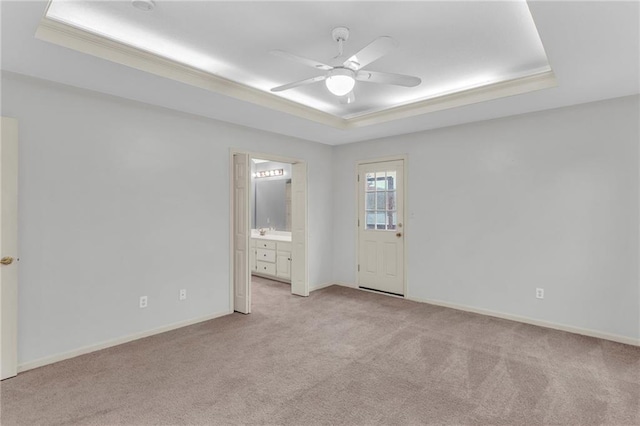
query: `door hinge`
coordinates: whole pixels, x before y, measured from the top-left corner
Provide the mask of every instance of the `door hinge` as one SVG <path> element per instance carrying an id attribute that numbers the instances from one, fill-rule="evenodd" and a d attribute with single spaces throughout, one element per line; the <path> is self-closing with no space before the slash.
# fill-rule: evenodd
<path id="1" fill-rule="evenodd" d="M 358 183 L 360 180 L 360 176 L 358 173 L 357 178 Z"/>
<path id="2" fill-rule="evenodd" d="M 360 270 L 360 266 L 358 263 L 358 273 Z"/>
<path id="3" fill-rule="evenodd" d="M 359 224 L 357 225 L 359 228 L 360 224 L 360 220 L 359 218 L 357 223 Z"/>

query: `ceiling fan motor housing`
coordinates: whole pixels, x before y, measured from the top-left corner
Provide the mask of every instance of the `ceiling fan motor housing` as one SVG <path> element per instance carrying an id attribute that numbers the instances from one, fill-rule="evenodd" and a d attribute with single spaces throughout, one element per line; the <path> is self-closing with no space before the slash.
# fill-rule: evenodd
<path id="1" fill-rule="evenodd" d="M 348 76 L 354 79 L 355 79 L 355 71 L 351 69 L 343 67 L 336 67 L 331 70 L 327 72 L 327 78 L 329 78 L 335 76 Z"/>

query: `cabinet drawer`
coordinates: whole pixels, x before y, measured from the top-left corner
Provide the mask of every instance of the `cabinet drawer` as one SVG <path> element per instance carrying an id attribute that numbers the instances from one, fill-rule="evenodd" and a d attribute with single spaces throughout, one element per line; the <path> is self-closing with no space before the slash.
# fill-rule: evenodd
<path id="1" fill-rule="evenodd" d="M 276 273 L 276 267 L 275 263 L 269 263 L 261 261 L 257 261 L 257 267 L 256 272 L 271 275 L 275 275 Z"/>
<path id="2" fill-rule="evenodd" d="M 274 241 L 262 240 L 257 239 L 256 241 L 255 239 L 256 248 L 261 249 L 259 248 L 274 250 L 276 249 L 276 244 Z"/>
<path id="3" fill-rule="evenodd" d="M 277 242 L 277 251 L 280 251 L 291 252 L 292 244 L 289 242 Z"/>
<path id="4" fill-rule="evenodd" d="M 274 250 L 270 250 L 259 248 L 257 248 L 257 252 L 256 259 L 259 261 L 274 263 L 275 263 L 276 256 L 276 252 Z"/>

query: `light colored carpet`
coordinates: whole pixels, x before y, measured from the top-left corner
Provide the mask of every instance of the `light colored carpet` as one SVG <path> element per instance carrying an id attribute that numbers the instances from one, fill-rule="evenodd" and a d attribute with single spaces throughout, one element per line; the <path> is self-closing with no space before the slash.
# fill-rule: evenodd
<path id="1" fill-rule="evenodd" d="M 339 424 L 354 425 L 389 424 L 500 424 L 507 425 L 566 424 L 640 424 L 640 349 L 611 342 L 335 286 L 312 293 L 309 298 L 292 297 L 286 284 L 258 279 L 254 285 L 253 315 L 234 314 L 30 371 L 2 383 L 2 425 L 85 424 L 107 425 L 124 424 Z"/>

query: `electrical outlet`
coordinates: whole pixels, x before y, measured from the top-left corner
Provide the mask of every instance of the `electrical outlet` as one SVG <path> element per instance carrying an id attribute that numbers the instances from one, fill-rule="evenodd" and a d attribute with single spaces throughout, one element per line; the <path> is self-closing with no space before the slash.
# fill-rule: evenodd
<path id="1" fill-rule="evenodd" d="M 141 308 L 146 308 L 148 305 L 148 300 L 147 296 L 142 296 L 140 297 L 139 306 Z"/>
<path id="2" fill-rule="evenodd" d="M 536 298 L 541 299 L 545 298 L 544 297 L 544 289 L 540 288 L 536 288 Z"/>
<path id="3" fill-rule="evenodd" d="M 179 293 L 179 300 L 186 300 L 187 298 L 187 290 L 185 289 L 181 289 Z"/>

